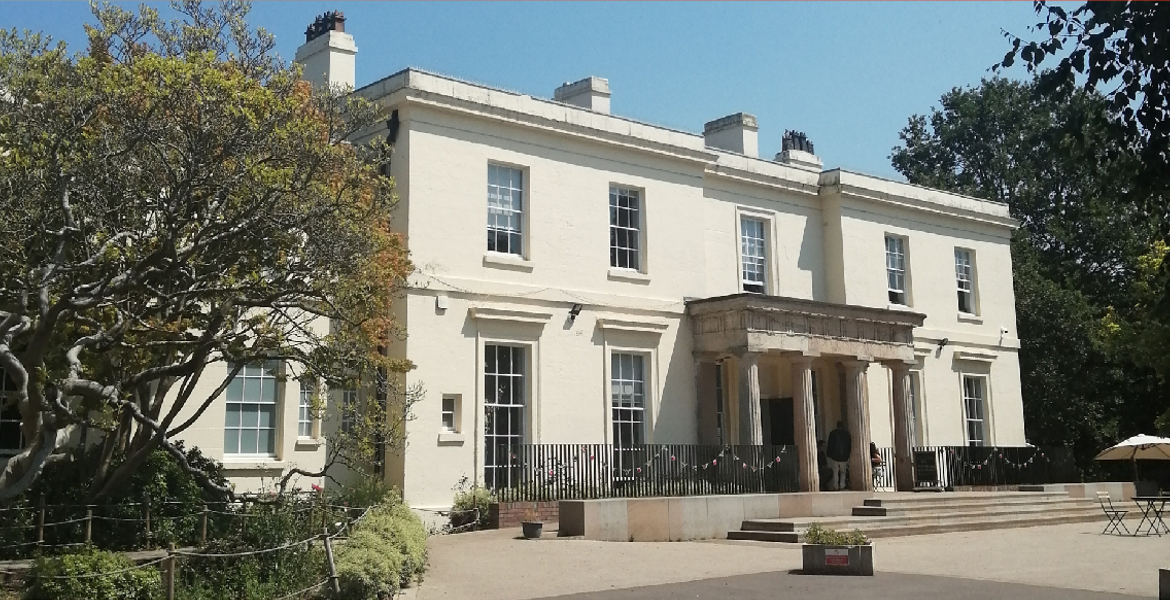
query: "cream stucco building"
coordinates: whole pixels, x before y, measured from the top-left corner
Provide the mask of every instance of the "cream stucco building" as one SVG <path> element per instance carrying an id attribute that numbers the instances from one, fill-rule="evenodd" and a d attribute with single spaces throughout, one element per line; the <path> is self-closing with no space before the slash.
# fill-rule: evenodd
<path id="1" fill-rule="evenodd" d="M 911 446 L 1025 445 L 1009 239 L 1015 224 L 1005 205 L 837 169 L 825 169 L 802 134 L 790 134 L 774 159 L 760 155 L 755 117 L 742 113 L 710 121 L 699 135 L 611 115 L 608 81 L 593 76 L 558 88 L 550 99 L 509 92 L 408 68 L 354 91 L 395 111 L 387 128 L 368 135 L 390 137 L 395 147 L 391 169 L 401 200 L 396 217 L 418 269 L 394 310 L 408 337 L 391 350 L 418 365 L 407 377 L 427 389 L 408 424 L 406 451 L 387 462 L 385 475 L 414 507 L 448 507 L 459 478 L 499 485 L 501 457 L 516 445 L 565 443 L 790 444 L 799 449 L 802 489 L 818 489 L 815 447 L 841 419 L 853 434 L 855 469 L 865 466 L 867 442 L 896 449 L 900 478 L 908 477 Z M 301 389 L 291 380 L 271 383 L 270 441 L 230 444 L 225 429 L 238 428 L 227 401 L 207 411 L 189 440 L 226 464 L 232 477 L 251 488 L 293 464 L 310 468 L 322 460 L 318 423 L 300 409 Z M 310 82 L 353 86 L 356 45 L 339 20 L 311 32 L 296 56 Z"/>

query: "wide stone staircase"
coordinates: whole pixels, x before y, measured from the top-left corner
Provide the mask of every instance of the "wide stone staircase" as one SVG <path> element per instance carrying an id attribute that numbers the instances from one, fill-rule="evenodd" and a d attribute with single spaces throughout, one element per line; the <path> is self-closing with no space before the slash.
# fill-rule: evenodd
<path id="1" fill-rule="evenodd" d="M 1071 497 L 1063 492 L 971 492 L 875 494 L 874 498 L 865 500 L 863 506 L 853 507 L 851 516 L 768 519 L 752 519 L 743 521 L 740 530 L 729 532 L 727 539 L 798 543 L 803 541 L 804 532 L 814 523 L 840 531 L 860 530 L 872 538 L 1060 524 L 1104 520 L 1103 513 L 1095 500 Z"/>

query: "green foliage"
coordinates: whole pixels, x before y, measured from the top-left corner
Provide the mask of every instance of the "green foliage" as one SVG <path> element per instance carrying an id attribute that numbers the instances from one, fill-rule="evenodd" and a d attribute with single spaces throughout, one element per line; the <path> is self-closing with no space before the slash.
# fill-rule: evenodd
<path id="1" fill-rule="evenodd" d="M 409 585 L 411 581 L 421 581 L 426 567 L 426 532 L 419 518 L 401 501 L 392 497 L 385 503 L 371 510 L 358 526 L 355 532 L 339 549 L 336 562 L 341 592 L 339 598 L 373 600 L 392 597 L 400 588 Z"/>
<path id="2" fill-rule="evenodd" d="M 856 529 L 851 532 L 841 532 L 828 528 L 824 527 L 818 523 L 813 523 L 807 529 L 804 536 L 804 542 L 808 544 L 844 546 L 866 545 L 871 542 L 864 533 Z"/>
<path id="3" fill-rule="evenodd" d="M 186 557 L 180 563 L 176 594 L 185 600 L 214 600 L 228 598 L 243 600 L 266 600 L 279 597 L 311 586 L 324 579 L 327 574 L 324 551 L 319 542 L 276 551 L 240 557 Z M 252 552 L 276 546 L 233 539 L 214 541 L 200 549 L 200 553 L 217 554 Z"/>
<path id="4" fill-rule="evenodd" d="M 161 595 L 161 579 L 159 571 L 154 566 L 128 570 L 135 567 L 135 563 L 123 555 L 90 548 L 77 553 L 57 557 L 36 559 L 25 583 L 25 597 L 34 600 L 152 600 Z M 89 576 L 98 573 L 112 573 L 107 575 Z"/>
<path id="5" fill-rule="evenodd" d="M 477 485 L 467 486 L 465 477 L 457 487 L 452 506 L 450 518 L 450 525 L 454 528 L 465 527 L 474 523 L 477 529 L 483 529 L 487 527 L 489 514 L 488 510 L 491 503 L 495 501 L 490 490 Z"/>
<path id="6" fill-rule="evenodd" d="M 1091 458 L 1103 447 L 1122 437 L 1149 430 L 1154 418 L 1167 408 L 1170 395 L 1153 370 L 1107 342 L 1101 319 L 1112 311 L 1122 321 L 1133 318 L 1138 301 L 1137 273 L 1158 227 L 1132 200 L 1142 192 L 1132 182 L 1141 165 L 1138 155 L 1124 151 L 1123 133 L 1111 122 L 1107 102 L 1100 96 L 1065 86 L 1046 88 L 1037 81 L 1021 82 L 995 78 L 971 88 L 954 88 L 928 116 L 915 115 L 900 133 L 903 145 L 893 148 L 891 162 L 912 183 L 1006 203 L 1021 226 L 1013 235 L 1011 247 L 1026 435 L 1033 444 L 1072 446 L 1083 472 L 1097 469 Z"/>
<path id="7" fill-rule="evenodd" d="M 371 476 L 369 477 L 357 477 L 355 481 L 342 487 L 339 493 L 334 496 L 333 503 L 356 507 L 368 507 L 388 501 L 388 499 L 397 498 L 399 494 L 395 488 L 381 478 Z"/>

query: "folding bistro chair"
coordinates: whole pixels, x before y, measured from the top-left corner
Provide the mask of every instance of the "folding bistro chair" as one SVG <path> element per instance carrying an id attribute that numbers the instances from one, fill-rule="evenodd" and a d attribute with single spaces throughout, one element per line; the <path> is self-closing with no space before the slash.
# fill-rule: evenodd
<path id="1" fill-rule="evenodd" d="M 1124 517 L 1128 511 L 1117 509 L 1113 506 L 1108 492 L 1098 491 L 1097 496 L 1103 511 L 1110 521 L 1102 532 L 1103 534 L 1115 532 L 1120 536 L 1123 529 L 1126 535 L 1131 535 L 1123 522 Z"/>

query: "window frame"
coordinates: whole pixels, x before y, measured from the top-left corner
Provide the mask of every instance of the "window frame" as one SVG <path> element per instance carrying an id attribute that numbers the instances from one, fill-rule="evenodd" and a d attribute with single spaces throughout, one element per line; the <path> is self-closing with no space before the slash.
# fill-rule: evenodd
<path id="1" fill-rule="evenodd" d="M 770 272 L 772 264 L 771 255 L 771 219 L 763 215 L 740 211 L 738 217 L 740 290 L 745 293 L 755 293 L 768 296 L 772 279 Z M 751 239 L 758 239 L 762 248 L 759 256 L 754 255 L 749 256 L 747 252 L 747 233 L 745 225 L 749 221 L 758 224 L 760 237 Z M 760 261 L 759 270 L 762 281 L 749 281 L 747 277 L 748 259 Z M 749 289 L 750 285 L 759 289 Z"/>
<path id="2" fill-rule="evenodd" d="M 223 429 L 224 433 L 223 455 L 226 460 L 255 459 L 275 460 L 280 454 L 282 433 L 281 402 L 283 395 L 283 385 L 281 381 L 283 362 L 271 360 L 260 362 L 261 375 L 249 374 L 249 368 L 255 368 L 254 364 L 245 365 L 235 376 L 224 391 L 225 413 Z M 261 401 L 246 401 L 245 391 L 249 380 L 257 380 L 261 388 Z M 256 431 L 256 452 L 241 452 L 245 431 Z M 257 406 L 256 426 L 245 426 L 245 413 L 242 407 L 251 405 Z M 270 426 L 260 427 L 260 417 L 263 413 L 262 406 L 271 405 Z M 259 439 L 261 431 L 269 431 L 269 441 L 270 451 L 260 451 Z M 237 431 L 235 451 L 229 452 L 227 439 L 229 430 Z M 264 380 L 271 380 L 272 390 L 271 401 L 263 400 Z M 236 379 L 240 379 L 240 401 L 232 401 L 231 396 Z M 229 425 L 232 405 L 240 405 L 236 425 Z M 228 370 L 234 369 L 236 365 L 229 363 Z"/>
<path id="3" fill-rule="evenodd" d="M 964 438 L 966 446 L 979 446 L 983 447 L 991 445 L 990 434 L 989 395 L 989 377 L 986 375 L 963 373 L 960 378 L 960 391 L 963 405 L 962 409 L 964 428 Z M 978 382 L 978 395 L 968 396 L 967 381 Z M 971 427 L 973 423 L 979 423 L 980 437 L 976 440 L 971 437 Z M 978 400 L 979 416 L 973 417 L 971 413 L 971 400 Z"/>
<path id="4" fill-rule="evenodd" d="M 616 477 L 629 477 L 634 475 L 638 454 L 637 447 L 645 446 L 650 443 L 649 437 L 652 411 L 652 375 L 650 371 L 653 359 L 653 354 L 642 349 L 620 348 L 610 348 L 607 372 L 609 382 L 608 405 L 610 433 L 613 451 L 614 473 Z M 635 398 L 630 399 L 631 406 L 618 405 L 615 401 L 622 393 L 614 393 L 619 383 L 635 384 L 632 389 L 637 389 L 636 383 L 641 385 L 641 392 L 633 395 L 642 397 L 640 406 L 634 406 Z M 627 374 L 621 363 L 621 357 L 636 358 L 640 364 L 641 380 L 622 377 Z M 631 432 L 635 432 L 635 440 L 620 440 L 620 427 L 624 424 L 637 426 L 629 428 Z M 640 420 L 626 419 L 619 419 L 619 411 L 629 411 L 632 418 L 636 414 Z M 631 360 L 629 375 L 634 375 L 637 370 Z M 615 359 L 617 359 L 618 372 L 615 372 Z"/>
<path id="5" fill-rule="evenodd" d="M 722 360 L 715 363 L 714 381 L 715 379 L 716 418 L 715 427 L 716 425 L 717 440 L 720 446 L 727 444 L 726 433 L 727 401 L 724 377 L 725 373 Z"/>
<path id="6" fill-rule="evenodd" d="M 900 306 L 911 306 L 910 284 L 910 273 L 908 257 L 908 237 L 887 232 L 884 237 L 885 253 L 885 277 L 887 285 L 887 300 L 889 304 Z M 896 273 L 901 274 L 901 289 L 895 288 L 891 283 L 891 276 Z M 890 247 L 891 240 L 898 242 L 899 252 L 893 254 Z M 900 268 L 891 264 L 891 254 L 900 258 Z"/>
<path id="7" fill-rule="evenodd" d="M 462 410 L 461 409 L 462 399 L 460 394 L 442 394 L 440 398 L 440 433 L 461 433 Z M 451 410 L 447 410 L 447 404 L 449 400 L 451 403 Z M 447 424 L 447 416 L 450 415 L 450 425 Z"/>
<path id="8" fill-rule="evenodd" d="M 355 388 L 339 389 L 340 394 L 338 398 L 339 420 L 338 429 L 342 434 L 351 434 L 356 424 L 356 417 L 357 407 L 361 400 L 360 390 Z"/>
<path id="9" fill-rule="evenodd" d="M 297 423 L 297 440 L 311 440 L 319 438 L 319 415 L 314 411 L 313 402 L 313 397 L 321 392 L 316 381 L 301 379 L 299 383 Z M 307 433 L 304 432 L 307 424 Z"/>
<path id="10" fill-rule="evenodd" d="M 484 250 L 490 255 L 509 256 L 527 260 L 529 252 L 528 190 L 530 186 L 529 168 L 522 166 L 494 160 L 487 163 L 487 195 L 485 199 L 487 211 L 486 231 L 488 235 L 488 240 Z M 498 206 L 494 207 L 492 203 L 493 187 L 499 199 L 498 189 L 506 189 L 519 194 L 519 208 Z M 497 183 L 493 184 L 492 175 L 493 169 L 503 169 L 516 172 L 520 175 L 519 188 L 511 187 L 511 179 L 507 188 L 502 188 L 497 178 Z M 516 218 L 516 229 L 493 225 L 493 207 L 500 211 L 511 212 Z M 508 249 L 500 250 L 498 244 L 493 248 L 493 232 L 497 235 L 503 234 L 508 240 Z M 513 251 L 513 234 L 520 249 Z M 515 193 L 509 197 L 515 200 Z"/>
<path id="11" fill-rule="evenodd" d="M 958 312 L 963 315 L 979 316 L 978 292 L 975 251 L 969 248 L 955 247 L 955 261 L 957 304 Z M 964 280 L 960 271 L 959 254 L 963 252 L 966 256 L 966 269 L 968 279 Z M 963 310 L 962 296 L 965 292 L 969 297 L 970 310 Z M 969 289 L 963 290 L 964 282 L 968 285 Z"/>
<path id="12" fill-rule="evenodd" d="M 646 194 L 644 188 L 610 182 L 608 196 L 608 222 L 610 269 L 639 273 L 647 273 L 646 248 Z M 632 211 L 637 213 L 637 226 L 621 225 L 620 210 L 630 211 L 628 207 L 620 207 L 623 191 L 628 201 L 632 197 L 637 203 L 637 207 Z M 635 245 L 615 246 L 618 232 L 626 232 L 627 242 L 630 231 L 636 235 Z M 618 252 L 627 252 L 627 264 L 622 267 Z M 635 265 L 630 267 L 628 258 L 632 251 Z"/>
<path id="13" fill-rule="evenodd" d="M 523 343 L 493 340 L 484 342 L 481 375 L 483 383 L 482 408 L 484 421 L 480 433 L 484 449 L 482 466 L 485 484 L 489 489 L 506 489 L 519 484 L 521 475 L 519 462 L 500 463 L 497 449 L 502 447 L 518 449 L 531 440 L 532 390 L 533 386 L 532 369 L 533 349 L 531 345 Z M 503 433 L 488 428 L 497 422 L 501 408 L 506 411 L 514 410 L 519 416 L 510 417 L 508 430 Z M 500 402 L 500 377 L 508 378 L 510 402 Z M 502 347 L 509 349 L 508 372 L 502 372 L 499 351 Z M 506 443 L 492 445 L 488 442 L 494 439 L 503 439 Z M 518 435 L 512 431 L 511 424 L 518 424 L 520 431 Z M 516 360 L 516 351 L 522 352 L 520 360 Z M 494 357 L 494 366 L 488 363 Z M 493 411 L 489 420 L 489 410 Z"/>

